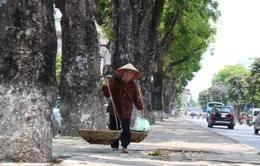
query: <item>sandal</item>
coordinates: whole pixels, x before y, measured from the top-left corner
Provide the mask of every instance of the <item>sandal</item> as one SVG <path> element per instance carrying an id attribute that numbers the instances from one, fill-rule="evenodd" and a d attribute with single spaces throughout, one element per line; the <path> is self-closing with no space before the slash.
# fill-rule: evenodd
<path id="1" fill-rule="evenodd" d="M 119 149 L 117 148 L 113 148 L 113 151 L 117 151 Z"/>
<path id="2" fill-rule="evenodd" d="M 123 148 L 122 151 L 122 153 L 128 153 L 128 152 L 127 148 Z"/>

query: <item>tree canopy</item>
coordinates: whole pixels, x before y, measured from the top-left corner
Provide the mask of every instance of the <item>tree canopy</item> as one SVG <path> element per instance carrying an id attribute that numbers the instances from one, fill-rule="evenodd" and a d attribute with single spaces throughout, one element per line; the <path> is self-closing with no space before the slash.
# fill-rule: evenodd
<path id="1" fill-rule="evenodd" d="M 216 32 L 215 22 L 220 15 L 217 1 L 201 0 L 196 1 L 184 0 L 173 1 L 171 0 L 138 2 L 134 0 L 132 3 L 116 1 L 100 0 L 98 3 L 98 8 L 105 18 L 102 27 L 108 37 L 112 41 L 111 46 L 117 46 L 112 48 L 112 57 L 117 59 L 121 58 L 121 54 L 126 52 L 118 49 L 118 45 L 121 45 L 121 38 L 130 38 L 126 45 L 129 47 L 133 48 L 127 56 L 131 56 L 128 59 L 135 61 L 143 72 L 144 79 L 149 81 L 150 74 L 149 76 L 150 65 L 158 66 L 152 69 L 156 69 L 163 67 L 165 75 L 169 79 L 163 83 L 167 84 L 170 80 L 174 80 L 174 84 L 167 86 L 171 88 L 177 88 L 180 93 L 187 84 L 188 81 L 194 77 L 194 72 L 197 72 L 201 67 L 200 61 L 204 52 L 208 49 L 210 43 L 214 42 L 214 36 Z M 118 22 L 119 19 L 126 18 L 119 15 L 129 15 L 127 23 Z M 165 62 L 156 64 L 161 58 Z M 134 12 L 127 11 L 121 8 L 125 8 Z M 121 33 L 122 29 L 125 29 L 124 33 Z M 144 67 L 142 60 L 146 62 Z M 130 42 L 134 36 L 135 40 Z M 146 91 L 147 98 L 150 98 Z M 132 19 L 133 24 L 129 23 Z M 130 31 L 133 35 L 129 35 Z M 121 29 L 117 27 L 122 26 Z M 144 36 L 150 36 L 147 38 Z M 139 59 L 136 61 L 133 59 Z M 138 24 L 135 28 L 133 27 Z"/>
<path id="2" fill-rule="evenodd" d="M 216 74 L 214 76 L 212 80 L 212 85 L 214 86 L 218 84 L 222 84 L 227 85 L 230 78 L 236 75 L 241 76 L 243 77 L 248 75 L 249 73 L 249 71 L 242 65 L 230 65 L 226 66 Z"/>
<path id="3" fill-rule="evenodd" d="M 178 3 L 174 1 L 167 1 L 165 5 L 165 11 L 163 15 L 161 26 L 162 28 L 162 32 L 166 32 L 172 23 L 170 22 L 171 18 L 180 6 L 187 5 L 179 24 L 176 27 L 173 33 L 173 37 L 174 41 L 169 50 L 169 54 L 165 54 L 165 68 L 168 73 L 168 77 L 174 77 L 176 86 L 178 88 L 178 92 L 181 92 L 187 84 L 188 81 L 194 77 L 194 72 L 197 72 L 201 67 L 200 61 L 204 52 L 208 49 L 210 43 L 214 42 L 214 35 L 216 34 L 216 30 L 214 22 L 216 21 L 220 14 L 217 9 L 218 5 L 217 2 L 213 1 L 209 3 L 205 1 L 194 1 L 190 2 L 182 1 Z M 168 59 L 167 56 L 171 56 Z"/>
<path id="4" fill-rule="evenodd" d="M 233 102 L 236 107 L 240 110 L 243 109 L 243 108 L 246 103 L 246 90 L 247 84 L 245 76 L 234 75 L 234 76 L 229 77 L 228 82 L 228 97 L 229 101 Z"/>
<path id="5" fill-rule="evenodd" d="M 252 68 L 250 74 L 250 75 L 247 80 L 248 84 L 247 93 L 248 101 L 252 104 L 253 104 L 258 107 L 260 107 L 260 58 L 257 58 L 253 64 L 252 63 Z"/>
<path id="6" fill-rule="evenodd" d="M 251 104 L 255 106 L 255 107 L 259 107 L 260 99 L 260 58 L 257 58 L 251 67 L 251 70 L 246 69 L 243 65 L 230 65 L 226 66 L 216 74 L 212 80 L 212 82 L 213 86 L 206 90 L 201 91 L 199 95 L 199 104 L 203 107 L 204 107 L 206 103 L 212 99 L 213 98 L 209 98 L 209 93 L 216 92 L 218 92 L 212 89 L 219 89 L 215 87 L 222 87 L 223 92 L 226 91 L 226 98 L 227 102 L 232 102 L 235 107 L 236 107 L 238 111 L 242 110 L 246 104 Z M 223 100 L 223 95 L 222 98 Z"/>

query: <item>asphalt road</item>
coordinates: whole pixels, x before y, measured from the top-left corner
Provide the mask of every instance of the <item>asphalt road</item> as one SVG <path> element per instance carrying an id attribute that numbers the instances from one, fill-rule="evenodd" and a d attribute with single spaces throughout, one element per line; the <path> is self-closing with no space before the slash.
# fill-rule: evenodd
<path id="1" fill-rule="evenodd" d="M 193 118 L 187 116 L 183 118 L 185 118 L 190 120 L 201 126 L 210 130 L 217 133 L 236 140 L 237 141 L 241 143 L 255 148 L 259 150 L 260 150 L 260 134 L 256 135 L 255 133 L 254 135 L 254 130 L 253 126 L 249 126 L 245 124 L 239 125 L 241 124 L 236 123 L 234 130 L 230 129 L 226 129 L 228 128 L 225 126 L 213 126 L 213 128 L 208 128 L 207 124 L 206 119 L 201 119 L 203 118 L 197 119 L 197 117 Z"/>

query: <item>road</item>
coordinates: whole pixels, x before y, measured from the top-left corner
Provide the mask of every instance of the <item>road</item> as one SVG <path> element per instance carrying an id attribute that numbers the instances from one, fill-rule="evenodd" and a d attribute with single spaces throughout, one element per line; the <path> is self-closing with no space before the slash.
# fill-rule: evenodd
<path id="1" fill-rule="evenodd" d="M 189 120 L 194 122 L 199 125 L 212 131 L 230 138 L 234 139 L 239 142 L 246 145 L 253 147 L 259 150 L 260 150 L 260 134 L 256 135 L 255 133 L 254 135 L 254 130 L 253 126 L 249 127 L 248 125 L 244 124 L 241 125 L 237 123 L 236 124 L 234 128 L 234 130 L 229 129 L 228 130 L 226 126 L 213 126 L 213 128 L 208 128 L 207 125 L 206 119 L 201 119 L 203 118 L 198 119 L 197 118 L 192 118 L 188 116 L 187 116 L 183 118 L 189 119 Z"/>

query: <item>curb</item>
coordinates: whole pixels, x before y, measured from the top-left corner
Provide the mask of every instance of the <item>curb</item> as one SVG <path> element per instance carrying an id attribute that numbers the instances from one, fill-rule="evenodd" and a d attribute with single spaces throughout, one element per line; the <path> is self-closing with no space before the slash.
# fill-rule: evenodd
<path id="1" fill-rule="evenodd" d="M 186 160 L 195 161 L 207 161 L 216 162 L 223 163 L 238 164 L 255 164 L 260 165 L 260 162 L 256 161 L 241 161 L 235 160 L 237 161 L 231 160 L 221 160 L 213 159 L 197 158 L 186 158 Z"/>
<path id="2" fill-rule="evenodd" d="M 189 122 L 191 122 L 200 127 L 200 128 L 207 129 L 207 130 L 212 132 L 220 136 L 230 140 L 231 141 L 241 145 L 253 151 L 254 151 L 260 155 L 260 150 L 257 149 L 248 145 L 242 143 L 238 141 L 233 138 L 227 137 L 217 132 L 210 130 L 205 127 L 202 127 L 202 126 L 195 123 L 191 121 Z"/>

